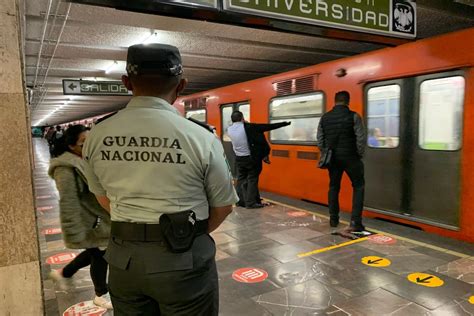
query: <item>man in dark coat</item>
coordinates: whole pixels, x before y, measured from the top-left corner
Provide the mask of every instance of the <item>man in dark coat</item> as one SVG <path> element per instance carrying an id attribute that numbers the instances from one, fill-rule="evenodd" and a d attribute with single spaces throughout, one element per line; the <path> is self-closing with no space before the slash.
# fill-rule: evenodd
<path id="1" fill-rule="evenodd" d="M 264 133 L 265 132 L 287 126 L 292 122 L 285 122 L 270 124 L 257 124 L 245 122 L 242 112 L 238 111 L 234 111 L 231 116 L 232 124 L 228 129 L 228 134 L 231 139 L 234 151 L 236 155 L 236 161 L 238 177 L 236 188 L 239 199 L 238 205 L 248 208 L 260 208 L 265 206 L 261 202 L 258 186 L 259 176 L 262 170 L 262 160 L 268 156 L 270 152 L 270 147 L 267 142 Z"/>
<path id="2" fill-rule="evenodd" d="M 349 230 L 353 232 L 359 232 L 365 229 L 362 223 L 362 213 L 363 207 L 365 182 L 364 177 L 364 166 L 362 160 L 364 153 L 366 136 L 364 126 L 361 117 L 355 112 L 349 110 L 350 94 L 346 91 L 341 91 L 335 94 L 335 105 L 332 110 L 323 115 L 318 126 L 317 144 L 320 149 L 327 148 L 333 149 L 333 155 L 329 169 L 330 185 L 328 199 L 330 218 L 330 227 L 337 227 L 339 223 L 339 194 L 341 181 L 344 171 L 348 175 L 351 181 L 353 189 L 352 215 Z"/>

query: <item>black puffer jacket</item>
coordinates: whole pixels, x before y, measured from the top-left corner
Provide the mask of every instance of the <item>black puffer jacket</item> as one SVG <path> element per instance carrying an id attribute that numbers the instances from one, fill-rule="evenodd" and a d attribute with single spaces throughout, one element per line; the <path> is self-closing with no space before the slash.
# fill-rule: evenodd
<path id="1" fill-rule="evenodd" d="M 346 105 L 336 105 L 332 110 L 323 115 L 320 121 L 318 128 L 317 145 L 321 148 L 333 148 L 334 152 L 333 153 L 335 158 L 341 160 L 362 158 L 365 150 L 365 129 L 361 118 L 357 113 L 352 111 Z"/>

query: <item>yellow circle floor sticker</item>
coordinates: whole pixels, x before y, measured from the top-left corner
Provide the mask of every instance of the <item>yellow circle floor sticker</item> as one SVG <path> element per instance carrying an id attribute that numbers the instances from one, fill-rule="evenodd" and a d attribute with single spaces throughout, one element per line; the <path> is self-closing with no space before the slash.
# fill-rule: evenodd
<path id="1" fill-rule="evenodd" d="M 407 276 L 408 280 L 416 284 L 428 287 L 438 287 L 443 285 L 444 281 L 438 277 L 430 274 L 424 273 L 413 273 Z"/>
<path id="2" fill-rule="evenodd" d="M 472 304 L 474 304 L 474 296 L 472 296 L 469 298 L 469 302 Z"/>
<path id="3" fill-rule="evenodd" d="M 369 256 L 361 258 L 361 262 L 364 264 L 373 267 L 386 267 L 391 265 L 391 261 L 385 258 L 380 257 L 376 256 Z"/>

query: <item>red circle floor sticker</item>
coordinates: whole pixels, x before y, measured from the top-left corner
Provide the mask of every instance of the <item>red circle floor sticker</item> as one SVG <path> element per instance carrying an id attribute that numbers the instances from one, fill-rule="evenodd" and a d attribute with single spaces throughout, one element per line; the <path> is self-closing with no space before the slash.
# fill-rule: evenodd
<path id="1" fill-rule="evenodd" d="M 104 315 L 107 311 L 107 309 L 102 307 L 97 306 L 92 302 L 94 301 L 88 301 L 84 302 L 81 302 L 70 307 L 65 311 L 64 310 L 63 316 L 99 316 Z"/>
<path id="2" fill-rule="evenodd" d="M 45 229 L 41 232 L 45 235 L 52 235 L 61 234 L 62 232 L 61 228 L 47 228 L 49 229 Z"/>
<path id="3" fill-rule="evenodd" d="M 67 252 L 65 253 L 61 253 L 51 256 L 47 258 L 46 263 L 51 264 L 55 264 L 57 265 L 69 263 L 71 261 L 77 256 L 77 254 L 73 252 Z"/>
<path id="4" fill-rule="evenodd" d="M 233 279 L 239 282 L 246 283 L 256 283 L 264 281 L 268 277 L 268 273 L 265 271 L 261 269 L 257 268 L 240 268 L 242 269 L 235 270 L 232 275 Z"/>
<path id="5" fill-rule="evenodd" d="M 290 211 L 292 212 L 288 212 L 287 214 L 292 217 L 301 217 L 308 216 L 308 213 L 303 211 Z"/>
<path id="6" fill-rule="evenodd" d="M 388 236 L 377 234 L 376 235 L 372 235 L 368 237 L 369 240 L 374 243 L 379 244 L 394 244 L 396 243 L 396 239 Z"/>
<path id="7" fill-rule="evenodd" d="M 37 207 L 37 211 L 45 211 L 53 209 L 53 206 L 44 206 L 40 207 Z"/>

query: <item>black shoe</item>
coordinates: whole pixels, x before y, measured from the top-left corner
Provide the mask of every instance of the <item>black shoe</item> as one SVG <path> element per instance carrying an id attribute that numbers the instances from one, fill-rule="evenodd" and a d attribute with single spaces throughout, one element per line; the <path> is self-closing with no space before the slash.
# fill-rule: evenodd
<path id="1" fill-rule="evenodd" d="M 338 226 L 339 224 L 339 218 L 330 218 L 330 227 L 333 227 L 334 228 Z"/>
<path id="2" fill-rule="evenodd" d="M 240 201 L 236 203 L 236 206 L 239 207 L 245 207 L 245 204 L 240 202 Z"/>
<path id="3" fill-rule="evenodd" d="M 262 208 L 266 206 L 260 203 L 256 203 L 252 205 L 245 207 L 248 209 L 253 209 Z"/>
<path id="4" fill-rule="evenodd" d="M 349 228 L 349 230 L 353 233 L 361 233 L 365 231 L 365 227 L 361 224 L 354 224 L 352 222 Z"/>

